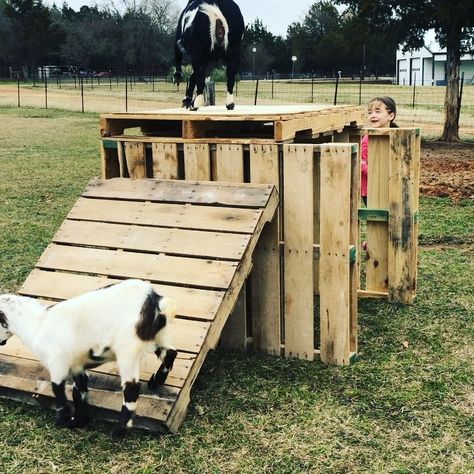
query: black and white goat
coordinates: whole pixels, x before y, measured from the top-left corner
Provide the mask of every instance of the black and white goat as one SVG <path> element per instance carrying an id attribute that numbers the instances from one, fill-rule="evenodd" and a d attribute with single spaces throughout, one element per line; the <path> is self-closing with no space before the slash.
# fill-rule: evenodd
<path id="1" fill-rule="evenodd" d="M 182 67 L 183 59 L 191 64 L 193 69 L 183 102 L 183 106 L 195 110 L 204 105 L 204 95 L 205 79 L 210 73 L 215 64 L 222 62 L 226 63 L 227 75 L 227 91 L 226 108 L 231 111 L 234 107 L 233 91 L 235 83 L 235 78 L 240 66 L 241 42 L 244 30 L 244 21 L 238 5 L 232 0 L 190 0 L 181 14 L 176 31 L 175 52 L 176 71 L 174 77 L 175 83 L 179 84 L 182 80 Z M 193 93 L 196 86 L 196 97 L 193 102 Z"/>
<path id="2" fill-rule="evenodd" d="M 88 379 L 85 370 L 113 360 L 117 361 L 123 388 L 123 404 L 119 420 L 112 433 L 113 437 L 121 437 L 132 424 L 140 389 L 139 377 L 141 360 L 146 352 L 153 351 L 162 362 L 161 366 L 148 382 L 149 388 L 154 389 L 165 381 L 177 354 L 171 344 L 170 328 L 167 319 L 175 317 L 176 307 L 174 300 L 159 296 L 149 284 L 140 280 L 127 280 L 50 306 L 31 298 L 13 295 L 0 295 L 0 345 L 4 345 L 13 334 L 17 335 L 23 342 L 39 359 L 49 371 L 57 406 L 56 426 L 84 427 L 89 420 L 87 403 Z M 73 398 L 75 412 L 72 418 L 67 402 L 65 392 L 65 382 L 69 374 L 74 379 Z"/>

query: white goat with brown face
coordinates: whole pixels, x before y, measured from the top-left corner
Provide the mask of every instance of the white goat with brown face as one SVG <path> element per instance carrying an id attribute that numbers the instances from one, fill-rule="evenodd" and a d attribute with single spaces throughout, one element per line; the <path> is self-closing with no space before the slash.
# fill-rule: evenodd
<path id="1" fill-rule="evenodd" d="M 167 319 L 175 317 L 176 305 L 172 299 L 162 297 L 155 292 L 150 284 L 139 280 L 127 280 L 51 306 L 47 306 L 32 298 L 13 295 L 0 295 L 0 345 L 4 344 L 15 333 L 49 370 L 57 407 L 56 426 L 84 427 L 89 420 L 87 406 L 87 377 L 85 370 L 116 359 L 122 382 L 124 399 L 119 421 L 111 434 L 116 437 L 123 436 L 132 424 L 140 389 L 139 378 L 141 360 L 146 352 L 155 352 L 162 363 L 159 369 L 149 380 L 148 385 L 152 390 L 163 383 L 172 367 L 177 354 L 171 343 L 170 329 Z M 65 392 L 65 381 L 69 375 L 74 379 L 73 396 L 75 412 L 72 418 L 67 402 Z"/>

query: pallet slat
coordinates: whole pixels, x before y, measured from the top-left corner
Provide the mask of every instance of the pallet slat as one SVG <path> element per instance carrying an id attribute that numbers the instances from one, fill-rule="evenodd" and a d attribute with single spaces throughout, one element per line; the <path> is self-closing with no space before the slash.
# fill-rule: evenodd
<path id="1" fill-rule="evenodd" d="M 122 201 L 118 207 L 115 200 L 79 198 L 68 216 L 71 219 L 154 226 L 240 233 L 252 233 L 256 223 L 261 215 L 260 210 L 219 207 L 153 203 L 149 202 Z"/>
<path id="2" fill-rule="evenodd" d="M 321 183 L 320 206 L 321 211 L 320 220 L 320 257 L 319 261 L 320 277 L 320 296 L 321 360 L 326 363 L 348 365 L 350 361 L 350 300 L 349 296 L 350 278 L 350 265 L 348 265 L 350 236 L 351 200 L 351 166 L 346 165 L 351 162 L 350 150 L 327 146 L 325 150 L 321 150 Z"/>
<path id="3" fill-rule="evenodd" d="M 20 294 L 46 299 L 57 300 L 68 299 L 79 295 L 120 281 L 120 280 L 106 277 L 81 274 L 67 273 L 56 271 L 45 271 L 35 268 L 29 275 L 19 290 Z M 221 303 L 225 293 L 221 291 L 188 288 L 176 286 L 153 284 L 154 289 L 161 295 L 174 298 L 180 302 L 179 308 L 179 316 L 210 321 L 214 318 L 215 314 Z"/>
<path id="4" fill-rule="evenodd" d="M 237 267 L 237 263 L 231 262 L 162 255 L 146 254 L 116 250 L 97 249 L 81 247 L 72 247 L 54 244 L 50 244 L 37 263 L 37 268 L 87 273 L 125 278 L 138 278 L 163 283 L 176 283 L 198 287 L 221 289 L 227 288 Z"/>
<path id="5" fill-rule="evenodd" d="M 248 235 L 165 228 L 105 223 L 99 222 L 77 221 L 67 219 L 53 238 L 54 243 L 122 249 L 144 252 L 162 253 L 187 256 L 239 260 L 242 256 L 250 239 Z"/>
<path id="6" fill-rule="evenodd" d="M 269 184 L 263 191 L 261 186 L 233 184 L 225 186 L 211 182 L 202 182 L 146 179 L 130 180 L 116 178 L 105 180 L 93 179 L 82 195 L 87 197 L 142 201 L 217 205 L 246 208 L 262 208 L 266 206 L 273 189 Z"/>
<path id="7" fill-rule="evenodd" d="M 285 188 L 284 201 L 284 230 L 285 246 L 284 250 L 285 264 L 284 280 L 285 322 L 285 354 L 290 357 L 295 357 L 313 360 L 314 354 L 313 293 L 313 210 L 312 206 L 314 189 L 313 184 L 313 147 L 309 145 L 284 145 L 284 182 L 293 184 Z"/>

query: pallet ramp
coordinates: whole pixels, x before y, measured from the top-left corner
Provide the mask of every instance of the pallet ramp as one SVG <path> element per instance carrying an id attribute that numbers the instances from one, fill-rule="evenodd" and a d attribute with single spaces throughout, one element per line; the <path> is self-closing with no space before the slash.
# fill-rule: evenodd
<path id="1" fill-rule="evenodd" d="M 175 298 L 178 304 L 178 316 L 173 322 L 178 357 L 165 385 L 156 392 L 149 392 L 144 382 L 134 425 L 162 432 L 176 432 L 183 420 L 190 400 L 190 391 L 208 352 L 215 347 L 229 315 L 236 304 L 241 289 L 252 267 L 252 254 L 265 224 L 273 219 L 278 203 L 278 196 L 274 186 L 262 185 L 144 179 L 93 180 L 76 203 L 19 291 L 20 294 L 54 302 L 64 300 L 127 278 L 139 278 L 150 281 L 160 294 Z M 0 395 L 53 407 L 54 401 L 47 371 L 17 338 L 13 337 L 0 351 Z M 117 419 L 122 403 L 121 385 L 115 363 L 108 363 L 90 372 L 90 403 L 97 415 L 106 419 Z M 160 365 L 153 353 L 142 364 L 141 381 L 146 382 Z M 70 398 L 72 387 L 68 384 L 67 390 Z"/>

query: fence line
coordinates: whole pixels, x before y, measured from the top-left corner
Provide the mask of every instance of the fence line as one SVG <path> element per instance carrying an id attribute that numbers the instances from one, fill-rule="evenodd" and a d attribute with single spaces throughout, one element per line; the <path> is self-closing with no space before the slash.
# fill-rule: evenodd
<path id="1" fill-rule="evenodd" d="M 379 95 L 390 95 L 396 101 L 398 110 L 397 121 L 404 126 L 423 125 L 425 135 L 440 135 L 444 120 L 444 109 L 445 87 L 439 86 L 401 86 L 371 81 L 363 81 L 359 78 L 352 80 L 343 78 L 321 80 L 313 77 L 304 79 L 286 80 L 267 77 L 257 80 L 242 80 L 237 83 L 235 93 L 237 102 L 241 104 L 274 104 L 307 103 L 364 105 L 372 98 Z M 139 111 L 180 105 L 184 94 L 185 84 L 181 84 L 179 88 L 171 83 L 166 76 L 148 75 L 149 76 L 113 75 L 106 77 L 60 77 L 32 81 L 8 80 L 0 81 L 0 105 L 30 106 L 74 110 L 85 112 L 110 112 Z M 460 133 L 462 137 L 474 138 L 474 86 L 468 84 L 461 87 L 460 92 L 463 105 L 460 118 Z M 225 102 L 226 86 L 225 82 L 217 82 L 215 86 L 217 105 Z"/>

